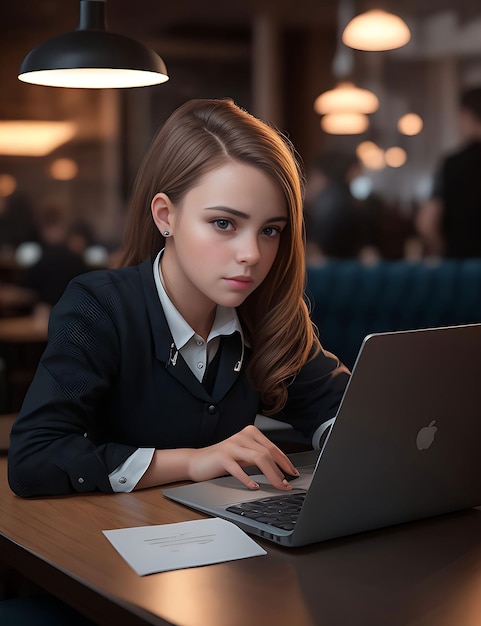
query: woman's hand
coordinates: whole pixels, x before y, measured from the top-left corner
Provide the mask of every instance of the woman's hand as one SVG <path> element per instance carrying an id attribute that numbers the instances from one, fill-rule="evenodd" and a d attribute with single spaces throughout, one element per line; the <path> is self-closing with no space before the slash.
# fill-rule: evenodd
<path id="1" fill-rule="evenodd" d="M 202 481 L 221 476 L 228 473 L 236 478 L 247 487 L 251 489 L 258 489 L 259 485 L 248 475 L 243 471 L 242 467 L 255 465 L 266 477 L 273 486 L 279 489 L 288 490 L 292 488 L 289 482 L 285 479 L 285 475 L 297 476 L 298 472 L 284 453 L 276 446 L 255 426 L 250 425 L 226 440 L 208 447 L 192 450 L 188 468 L 189 478 L 194 481 Z"/>

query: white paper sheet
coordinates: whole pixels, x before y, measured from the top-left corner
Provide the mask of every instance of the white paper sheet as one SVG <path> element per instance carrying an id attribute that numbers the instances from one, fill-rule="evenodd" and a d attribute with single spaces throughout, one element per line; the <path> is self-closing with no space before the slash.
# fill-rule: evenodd
<path id="1" fill-rule="evenodd" d="M 154 573 L 206 565 L 256 556 L 265 555 L 265 551 L 243 531 L 233 523 L 219 518 L 210 518 L 170 524 L 128 528 L 102 531 L 114 547 L 133 569 L 141 576 Z"/>

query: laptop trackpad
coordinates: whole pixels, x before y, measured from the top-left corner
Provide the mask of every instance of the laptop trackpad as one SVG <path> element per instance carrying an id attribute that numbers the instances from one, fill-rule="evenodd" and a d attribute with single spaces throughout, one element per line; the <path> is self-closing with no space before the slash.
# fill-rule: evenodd
<path id="1" fill-rule="evenodd" d="M 307 468 L 299 468 L 300 476 L 289 481 L 293 488 L 298 489 L 308 490 L 312 481 L 314 466 Z M 250 477 L 257 482 L 260 486 L 259 490 L 255 492 L 250 492 L 257 494 L 261 491 L 268 490 L 271 496 L 273 491 L 276 495 L 280 495 L 286 493 L 272 487 L 266 477 L 262 474 L 255 474 Z M 256 497 L 264 497 L 262 496 L 253 496 Z"/>
<path id="2" fill-rule="evenodd" d="M 164 495 L 171 498 L 189 505 L 199 506 L 205 509 L 210 509 L 227 506 L 233 504 L 275 495 L 281 495 L 287 492 L 272 487 L 263 474 L 253 475 L 254 480 L 260 484 L 260 490 L 250 490 L 232 476 L 227 476 L 173 488 L 168 488 L 163 490 Z M 308 488 L 312 479 L 312 470 L 301 470 L 301 476 L 291 481 L 293 490 L 298 488 L 304 490 Z"/>
<path id="3" fill-rule="evenodd" d="M 194 483 L 177 487 L 162 489 L 165 496 L 194 507 L 210 511 L 233 504 L 275 495 L 281 495 L 287 492 L 275 488 L 270 484 L 264 475 L 258 473 L 258 468 L 251 467 L 244 470 L 260 485 L 260 490 L 250 490 L 232 476 L 226 476 L 202 482 Z M 290 480 L 293 489 L 307 490 L 310 485 L 315 464 L 320 451 L 309 451 L 295 454 L 289 456 L 300 473 L 300 477 Z"/>

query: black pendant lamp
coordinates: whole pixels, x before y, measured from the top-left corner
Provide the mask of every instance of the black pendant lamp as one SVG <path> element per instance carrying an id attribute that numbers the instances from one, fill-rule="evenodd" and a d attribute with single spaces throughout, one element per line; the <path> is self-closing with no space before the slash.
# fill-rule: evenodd
<path id="1" fill-rule="evenodd" d="M 162 83 L 169 79 L 164 61 L 156 53 L 134 40 L 119 34 L 108 32 L 105 26 L 105 0 L 80 0 L 80 22 L 77 30 L 54 38 L 41 44 L 29 52 L 22 64 L 18 78 L 22 81 L 33 84 L 59 87 L 82 88 L 126 88 L 152 85 Z"/>

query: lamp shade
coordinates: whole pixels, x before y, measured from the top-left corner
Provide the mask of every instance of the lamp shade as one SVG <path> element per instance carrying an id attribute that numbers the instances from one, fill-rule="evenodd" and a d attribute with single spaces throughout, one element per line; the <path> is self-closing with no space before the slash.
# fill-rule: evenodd
<path id="1" fill-rule="evenodd" d="M 354 134 L 360 134 L 366 131 L 369 126 L 369 120 L 367 116 L 361 113 L 345 112 L 339 113 L 332 113 L 324 115 L 321 120 L 321 127 L 326 133 L 343 135 Z"/>
<path id="2" fill-rule="evenodd" d="M 37 46 L 25 58 L 20 69 L 19 79 L 27 83 L 60 87 L 83 88 L 117 88 L 134 87 L 158 84 L 169 80 L 164 61 L 154 52 L 133 39 L 105 30 L 105 0 L 80 0 L 80 23 L 77 30 L 54 38 Z"/>
<path id="3" fill-rule="evenodd" d="M 398 16 L 379 9 L 373 9 L 360 14 L 355 17 L 348 23 L 343 32 L 342 36 L 342 40 L 344 44 L 354 49 L 369 51 L 381 51 L 390 50 L 402 47 L 408 43 L 411 37 L 410 30 L 404 21 Z"/>
<path id="4" fill-rule="evenodd" d="M 375 94 L 368 90 L 359 88 L 349 82 L 346 81 L 341 83 L 335 88 L 322 93 L 318 96 L 314 102 L 314 110 L 321 115 L 324 114 L 346 112 L 351 112 L 368 114 L 376 111 L 379 106 L 379 100 Z"/>

